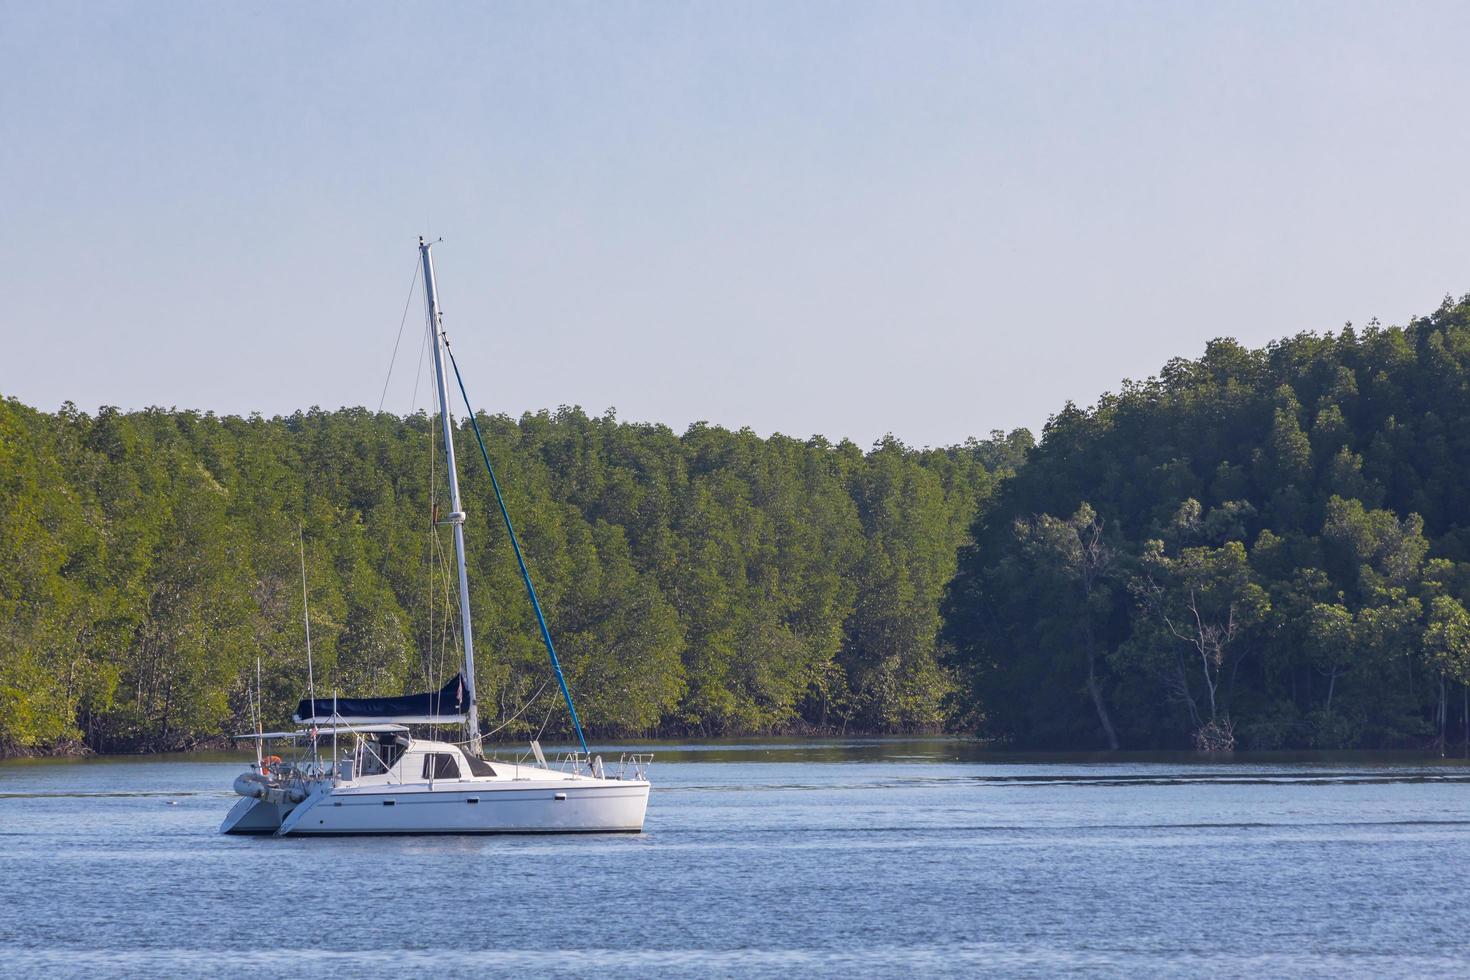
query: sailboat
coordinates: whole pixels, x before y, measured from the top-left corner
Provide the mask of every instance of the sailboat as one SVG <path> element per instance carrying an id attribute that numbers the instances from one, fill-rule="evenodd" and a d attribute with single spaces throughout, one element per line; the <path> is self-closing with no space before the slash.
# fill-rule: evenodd
<path id="1" fill-rule="evenodd" d="M 437 691 L 386 698 L 316 698 L 312 690 L 293 713 L 294 729 L 241 735 L 255 745 L 255 762 L 233 782 L 239 797 L 220 827 L 221 833 L 290 836 L 361 834 L 578 833 L 641 832 L 650 788 L 647 772 L 651 755 L 625 753 L 611 766 L 591 754 L 488 455 L 443 328 L 430 244 L 420 238 L 419 247 L 451 512 L 438 522 L 451 526 L 458 577 L 458 601 L 463 660 L 460 671 Z M 474 646 L 464 543 L 466 516 L 460 498 L 447 379 L 450 366 L 464 400 L 537 621 L 580 746 L 552 765 L 536 740 L 527 755 L 511 763 L 484 759 L 475 692 Z M 465 738 L 453 742 L 415 735 L 422 726 L 462 728 Z M 287 760 L 269 753 L 277 747 L 293 755 Z"/>

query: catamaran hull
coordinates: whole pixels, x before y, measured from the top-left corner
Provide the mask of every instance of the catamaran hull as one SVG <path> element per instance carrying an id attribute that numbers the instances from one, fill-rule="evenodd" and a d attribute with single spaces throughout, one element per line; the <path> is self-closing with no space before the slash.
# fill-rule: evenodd
<path id="1" fill-rule="evenodd" d="M 273 834 L 277 832 L 286 816 L 295 807 L 259 799 L 242 798 L 233 806 L 220 826 L 220 833 L 245 835 L 254 834 Z"/>
<path id="2" fill-rule="evenodd" d="M 367 792 L 330 788 L 317 792 L 285 815 L 276 833 L 281 836 L 305 836 L 369 834 L 614 833 L 634 833 L 642 831 L 649 789 L 647 782 L 611 781 L 594 785 L 559 783 L 537 788 L 492 788 L 483 786 L 465 789 L 398 787 L 396 792 Z"/>

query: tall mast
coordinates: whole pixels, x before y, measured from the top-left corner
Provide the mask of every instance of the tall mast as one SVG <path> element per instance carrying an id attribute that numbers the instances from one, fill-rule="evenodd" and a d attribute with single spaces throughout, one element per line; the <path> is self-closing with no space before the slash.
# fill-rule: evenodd
<path id="1" fill-rule="evenodd" d="M 435 379 L 442 425 L 450 496 L 451 512 L 444 522 L 452 524 L 459 588 L 459 604 L 464 655 L 464 680 L 468 702 L 467 725 L 471 749 L 477 757 L 481 752 L 481 740 L 474 683 L 475 677 L 473 644 L 463 528 L 465 517 L 461 504 L 453 437 L 453 423 L 449 408 L 444 352 L 449 344 L 443 330 L 437 294 L 430 244 L 419 238 L 419 245 L 423 266 L 423 276 L 428 324 L 433 336 Z"/>

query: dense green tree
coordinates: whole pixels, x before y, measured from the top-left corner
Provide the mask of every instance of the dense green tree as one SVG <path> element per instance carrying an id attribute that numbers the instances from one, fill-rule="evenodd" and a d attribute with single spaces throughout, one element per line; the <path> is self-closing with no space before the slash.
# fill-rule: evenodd
<path id="1" fill-rule="evenodd" d="M 1130 382 L 1086 411 L 1070 404 L 1052 418 L 1025 463 L 982 507 L 945 598 L 945 640 L 974 725 L 986 734 L 1034 745 L 1106 744 L 1092 691 L 1101 692 L 1124 744 L 1220 747 L 1239 739 L 1246 747 L 1443 745 L 1456 709 L 1470 751 L 1470 706 L 1463 616 L 1470 587 L 1470 302 L 1467 298 L 1403 327 L 1303 334 L 1251 351 L 1230 340 L 1213 341 L 1198 360 L 1175 359 L 1146 382 Z M 1056 535 L 1084 506 L 1105 531 L 1112 567 L 1131 585 L 1126 596 L 1107 590 L 1094 608 L 1077 608 L 1074 578 L 1038 575 L 1038 536 Z M 1089 623 L 1104 653 L 1084 683 L 1081 628 Z"/>
<path id="2" fill-rule="evenodd" d="M 282 418 L 230 418 L 160 410 L 39 413 L 10 400 L 0 406 L 0 752 L 43 750 L 80 742 L 101 750 L 167 750 L 201 744 L 261 721 L 279 725 L 313 680 L 318 694 L 384 695 L 438 686 L 460 662 L 456 588 L 448 529 L 434 522 L 448 509 L 436 418 L 311 409 Z M 753 732 L 794 729 L 918 730 L 942 726 L 952 684 L 936 648 L 938 598 L 980 500 L 1025 455 L 1029 436 L 1000 434 L 948 450 L 912 450 L 889 439 L 866 454 L 855 446 L 695 425 L 683 434 L 566 408 L 521 417 L 479 417 L 584 721 L 594 733 Z M 474 438 L 463 424 L 457 434 L 468 534 L 479 692 L 486 726 L 502 737 L 566 732 L 568 724 Z"/>
<path id="3" fill-rule="evenodd" d="M 1234 749 L 1235 739 L 1229 706 L 1236 666 L 1249 649 L 1250 632 L 1265 620 L 1270 608 L 1268 593 L 1258 583 L 1240 541 L 1231 541 L 1219 547 L 1190 547 L 1170 556 L 1162 540 L 1146 541 L 1133 587 L 1144 614 L 1129 641 L 1121 647 L 1115 659 L 1125 668 L 1154 673 L 1188 711 L 1196 747 L 1209 751 Z"/>
<path id="4" fill-rule="evenodd" d="M 1103 536 L 1104 527 L 1093 509 L 1085 502 L 1066 521 L 1044 514 L 1014 524 L 1020 544 L 1020 555 L 1034 573 L 1029 587 L 1052 597 L 1055 603 L 1043 621 L 1051 628 L 1064 631 L 1054 642 L 1075 644 L 1082 652 L 1086 666 L 1086 690 L 1096 710 L 1098 722 L 1110 748 L 1116 749 L 1120 746 L 1099 678 L 1102 653 L 1098 645 L 1099 621 L 1105 619 L 1114 604 L 1118 568 L 1114 552 Z"/>
<path id="5" fill-rule="evenodd" d="M 568 409 L 478 420 L 507 491 L 530 568 L 588 725 L 599 734 L 969 730 L 1034 746 L 1448 746 L 1456 731 L 1470 744 L 1470 300 L 1449 302 L 1411 325 L 1298 335 L 1253 351 L 1225 338 L 1083 409 L 1069 403 L 1050 419 L 1038 444 L 1024 431 L 923 451 L 886 438 L 871 448 L 694 425 L 683 433 Z M 40 412 L 6 399 L 0 414 L 0 753 L 68 747 L 151 750 L 196 746 L 263 717 L 280 720 L 308 687 L 304 613 L 311 612 L 312 677 L 319 693 L 391 694 L 440 684 L 460 658 L 438 428 L 433 416 L 311 410 L 268 420 L 150 409 Z M 468 426 L 459 426 L 479 688 L 487 727 L 506 737 L 567 730 L 521 581 Z"/>

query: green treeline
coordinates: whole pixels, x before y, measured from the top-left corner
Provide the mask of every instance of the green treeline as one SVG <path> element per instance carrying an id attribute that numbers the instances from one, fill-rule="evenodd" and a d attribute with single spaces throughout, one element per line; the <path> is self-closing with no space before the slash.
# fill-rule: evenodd
<path id="1" fill-rule="evenodd" d="M 1394 747 L 1470 742 L 1470 297 L 1407 326 L 1300 335 L 1254 351 L 1224 339 L 1085 410 L 1069 404 L 1049 421 L 1037 446 L 1024 431 L 941 450 L 915 450 L 888 439 L 870 449 L 695 425 L 684 433 L 563 411 L 481 419 L 584 719 L 596 735 L 965 730 L 1024 746 L 1157 748 Z M 317 692 L 391 695 L 438 685 L 458 664 L 449 539 L 433 522 L 447 508 L 433 418 L 350 410 L 247 419 L 155 410 L 44 413 L 0 400 L 0 753 L 83 744 L 98 750 L 160 750 L 200 744 L 247 725 L 258 659 L 266 724 L 281 724 L 307 685 L 298 533 L 304 538 Z M 482 716 L 502 737 L 566 730 L 536 628 L 467 427 L 459 432 Z"/>
<path id="2" fill-rule="evenodd" d="M 186 748 L 248 727 L 258 659 L 266 725 L 283 724 L 308 684 L 298 534 L 304 539 L 314 671 L 318 694 L 387 695 L 437 686 L 457 668 L 451 540 L 433 517 L 446 511 L 436 420 L 349 410 L 249 419 L 160 410 L 43 413 L 0 400 L 0 753 L 83 745 L 107 752 Z M 865 453 L 850 442 L 802 441 L 695 425 L 685 433 L 563 411 L 481 419 L 583 719 L 594 734 L 737 733 L 783 730 L 903 731 L 940 728 L 954 687 L 937 646 L 939 599 L 978 506 L 1024 457 L 1031 440 L 1025 433 L 941 451 L 915 451 L 889 439 Z M 482 719 L 506 737 L 566 727 L 532 616 L 467 425 L 459 433 Z"/>
<path id="3" fill-rule="evenodd" d="M 985 506 L 944 603 L 951 657 L 979 730 L 1027 745 L 1224 748 L 1441 746 L 1470 734 L 1470 307 L 1469 297 L 1409 326 L 1300 335 L 1253 351 L 1220 339 L 1197 360 L 1174 360 L 1147 383 L 1130 383 L 1085 411 L 1070 405 L 1049 421 L 1039 446 Z"/>

